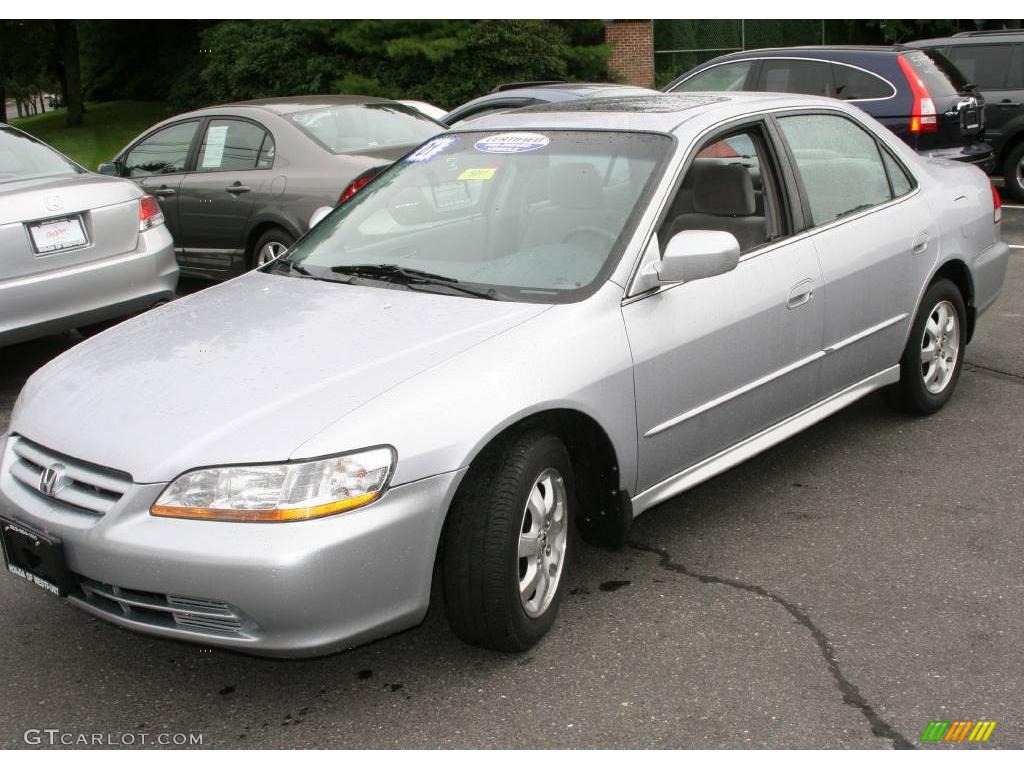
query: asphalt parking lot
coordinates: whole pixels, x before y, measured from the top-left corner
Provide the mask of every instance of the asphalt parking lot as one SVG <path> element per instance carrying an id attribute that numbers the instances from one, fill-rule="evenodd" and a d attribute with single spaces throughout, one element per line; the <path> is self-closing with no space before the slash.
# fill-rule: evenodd
<path id="1" fill-rule="evenodd" d="M 914 746 L 930 720 L 997 720 L 998 724 L 986 745 L 948 744 L 925 748 L 1024 747 L 1024 524 L 1024 249 L 1015 249 L 1001 299 L 979 324 L 956 395 L 946 409 L 928 420 L 892 412 L 878 395 L 867 398 L 808 431 L 640 517 L 631 534 L 632 544 L 620 553 L 580 547 L 558 623 L 542 644 L 523 656 L 500 655 L 465 646 L 452 636 L 439 609 L 415 630 L 333 657 L 295 662 L 264 660 L 136 635 L 103 623 L 13 578 L 0 577 L 0 744 L 19 748 L 26 729 L 59 729 L 76 733 L 194 733 L 209 747 L 803 747 L 884 748 Z M 76 340 L 56 337 L 0 350 L 0 429 L 5 428 L 17 392 L 30 373 Z M 1024 208 L 1003 209 L 1006 240 L 1024 246 Z"/>

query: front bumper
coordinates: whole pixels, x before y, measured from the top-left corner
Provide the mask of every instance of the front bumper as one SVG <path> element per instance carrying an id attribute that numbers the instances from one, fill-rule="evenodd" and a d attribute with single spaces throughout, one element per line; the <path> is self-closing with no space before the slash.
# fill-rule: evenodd
<path id="1" fill-rule="evenodd" d="M 418 624 L 428 609 L 434 560 L 446 510 L 463 472 L 452 472 L 390 488 L 380 500 L 359 510 L 317 520 L 289 523 L 231 523 L 155 518 L 148 512 L 164 484 L 134 484 L 108 513 L 98 517 L 44 496 L 12 477 L 13 450 L 8 439 L 0 469 L 0 514 L 62 540 L 67 566 L 76 584 L 68 598 L 77 606 L 115 624 L 141 632 L 264 655 L 315 656 L 351 647 Z"/>
<path id="2" fill-rule="evenodd" d="M 942 159 L 962 162 L 974 165 L 987 173 L 991 173 L 994 167 L 994 153 L 991 145 L 984 142 L 976 142 L 969 145 L 938 148 L 918 151 L 922 156 L 935 159 Z"/>
<path id="3" fill-rule="evenodd" d="M 139 234 L 136 249 L 128 253 L 62 270 L 0 281 L 0 347 L 78 327 L 110 320 L 149 308 L 159 301 L 173 299 L 179 274 L 170 231 L 161 226 Z"/>

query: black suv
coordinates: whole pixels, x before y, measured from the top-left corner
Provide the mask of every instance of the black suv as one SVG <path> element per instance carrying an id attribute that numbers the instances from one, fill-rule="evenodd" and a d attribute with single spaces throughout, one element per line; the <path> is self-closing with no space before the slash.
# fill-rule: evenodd
<path id="1" fill-rule="evenodd" d="M 984 141 L 985 111 L 983 98 L 945 57 L 937 51 L 894 46 L 815 46 L 743 51 L 714 58 L 683 74 L 664 89 L 670 92 L 743 90 L 810 94 L 850 101 L 884 124 L 920 154 L 968 162 L 990 171 L 993 163 L 992 147 Z"/>
<path id="2" fill-rule="evenodd" d="M 924 40 L 908 44 L 913 47 L 941 53 L 955 65 L 967 80 L 974 84 L 986 100 L 986 140 L 992 144 L 996 155 L 995 172 L 1003 174 L 1007 194 L 1024 203 L 1024 29 L 961 33 L 949 38 Z"/>

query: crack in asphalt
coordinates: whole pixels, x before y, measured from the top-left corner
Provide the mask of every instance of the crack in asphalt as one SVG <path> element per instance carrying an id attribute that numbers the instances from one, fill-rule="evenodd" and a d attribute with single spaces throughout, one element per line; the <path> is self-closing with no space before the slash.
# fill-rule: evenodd
<path id="1" fill-rule="evenodd" d="M 1024 384 L 1024 375 L 1022 375 L 985 366 L 965 361 L 964 366 L 964 370 L 970 372 L 977 372 L 993 376 L 997 378 L 1009 380 L 1011 383 Z"/>
<path id="2" fill-rule="evenodd" d="M 869 704 L 856 685 L 847 678 L 835 657 L 832 643 L 828 637 L 814 622 L 811 617 L 795 604 L 759 585 L 748 584 L 735 579 L 699 573 L 680 563 L 673 561 L 669 552 L 665 549 L 635 541 L 628 544 L 632 549 L 657 555 L 660 559 L 659 566 L 663 569 L 693 578 L 704 584 L 717 584 L 739 589 L 769 599 L 782 607 L 811 633 L 831 673 L 842 696 L 844 704 L 858 709 L 867 720 L 874 736 L 891 740 L 895 749 L 915 749 L 915 745 L 902 735 Z"/>

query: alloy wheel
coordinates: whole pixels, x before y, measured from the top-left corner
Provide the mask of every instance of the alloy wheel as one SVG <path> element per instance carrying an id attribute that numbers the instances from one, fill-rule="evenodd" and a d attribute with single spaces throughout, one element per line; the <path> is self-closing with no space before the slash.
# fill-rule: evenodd
<path id="1" fill-rule="evenodd" d="M 942 392 L 952 379 L 957 363 L 960 350 L 960 331 L 958 315 L 951 301 L 944 300 L 937 303 L 930 313 L 924 329 L 921 345 L 921 358 L 922 374 L 926 388 L 930 394 L 936 395 Z"/>
<path id="2" fill-rule="evenodd" d="M 547 467 L 533 482 L 523 513 L 518 544 L 518 567 L 520 599 L 526 614 L 532 618 L 540 617 L 549 607 L 556 593 L 564 566 L 568 536 L 567 513 L 568 502 L 564 479 L 558 471 Z"/>
<path id="3" fill-rule="evenodd" d="M 257 254 L 256 267 L 262 266 L 279 257 L 288 249 L 288 246 L 276 241 L 267 241 Z"/>

